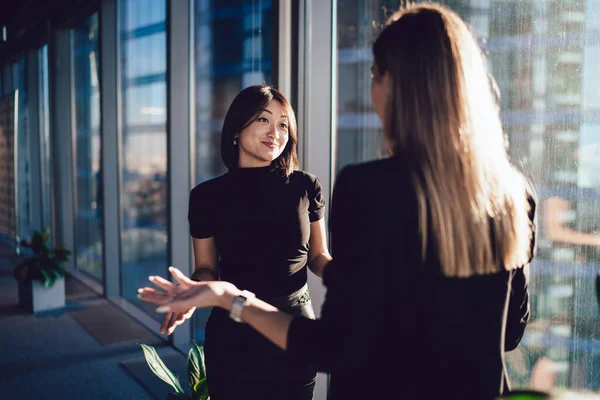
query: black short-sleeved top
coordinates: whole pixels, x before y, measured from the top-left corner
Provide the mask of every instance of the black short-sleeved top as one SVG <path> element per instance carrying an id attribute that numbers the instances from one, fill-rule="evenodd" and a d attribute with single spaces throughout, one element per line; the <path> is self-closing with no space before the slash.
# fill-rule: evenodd
<path id="1" fill-rule="evenodd" d="M 301 171 L 293 171 L 288 180 L 270 166 L 255 168 L 236 168 L 221 176 L 198 185 L 191 191 L 188 216 L 191 236 L 195 238 L 214 237 L 219 258 L 220 279 L 234 283 L 238 288 L 249 290 L 262 297 L 284 296 L 301 288 L 307 281 L 307 265 L 311 222 L 317 221 L 324 216 L 324 204 L 320 182 L 314 175 Z"/>

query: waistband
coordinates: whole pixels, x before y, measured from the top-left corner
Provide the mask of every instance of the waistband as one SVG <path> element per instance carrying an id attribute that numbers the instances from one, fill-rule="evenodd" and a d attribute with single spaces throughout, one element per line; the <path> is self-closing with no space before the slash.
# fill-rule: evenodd
<path id="1" fill-rule="evenodd" d="M 308 288 L 308 284 L 306 284 L 296 291 L 284 296 L 274 297 L 265 297 L 257 296 L 262 300 L 272 305 L 277 308 L 283 309 L 292 306 L 296 306 L 305 304 L 310 301 L 310 297 Z"/>

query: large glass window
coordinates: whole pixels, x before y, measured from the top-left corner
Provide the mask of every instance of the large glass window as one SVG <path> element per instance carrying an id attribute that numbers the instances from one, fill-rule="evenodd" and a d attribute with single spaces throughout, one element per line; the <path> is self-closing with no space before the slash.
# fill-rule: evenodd
<path id="1" fill-rule="evenodd" d="M 20 239 L 28 238 L 31 233 L 31 226 L 30 171 L 29 132 L 29 118 L 28 109 L 29 105 L 27 87 L 26 62 L 26 58 L 22 58 L 12 65 L 12 74 L 13 90 L 17 91 L 18 95 L 16 100 L 17 108 L 16 124 L 17 128 L 16 133 L 16 144 L 17 148 L 16 155 L 17 159 L 16 163 L 17 185 L 16 191 L 17 197 L 17 234 Z"/>
<path id="2" fill-rule="evenodd" d="M 122 116 L 121 169 L 122 189 L 120 193 L 122 213 L 121 251 L 123 296 L 158 319 L 163 316 L 152 312 L 155 307 L 137 300 L 137 288 L 147 285 L 147 276 L 152 275 L 167 276 L 168 258 L 167 248 L 168 240 L 167 228 L 168 224 L 167 205 L 168 191 L 167 164 L 166 101 L 167 92 L 166 79 L 167 60 L 166 23 L 166 0 L 121 0 L 119 4 L 120 16 L 120 56 Z"/>
<path id="3" fill-rule="evenodd" d="M 194 69 L 196 138 L 195 157 L 196 161 L 195 178 L 196 184 L 221 175 L 226 169 L 221 159 L 220 146 L 220 135 L 223 122 L 229 106 L 239 91 L 248 86 L 265 83 L 273 85 L 272 62 L 273 30 L 273 9 L 271 0 L 243 0 L 213 1 L 195 0 L 194 47 L 195 60 Z M 195 337 L 202 341 L 207 311 L 196 310 Z"/>
<path id="4" fill-rule="evenodd" d="M 101 178 L 101 148 L 100 115 L 99 59 L 98 42 L 98 14 L 93 14 L 71 30 L 73 62 L 74 97 L 75 187 L 75 252 L 77 268 L 99 281 L 103 280 L 103 251 L 102 228 L 103 216 Z M 47 140 L 44 135 L 43 147 L 44 157 L 47 150 Z M 44 176 L 44 192 L 48 189 Z M 42 116 L 42 127 L 46 121 L 46 117 Z"/>
<path id="5" fill-rule="evenodd" d="M 50 155 L 51 148 L 50 139 L 49 100 L 48 58 L 48 46 L 44 45 L 38 51 L 38 65 L 39 67 L 38 74 L 40 101 L 40 134 L 41 142 L 42 198 L 42 226 L 50 228 L 52 224 L 51 170 Z"/>
<path id="6" fill-rule="evenodd" d="M 596 71 L 600 56 L 600 37 L 598 33 L 599 1 L 534 0 L 456 0 L 446 2 L 466 20 L 485 44 L 489 65 L 501 92 L 501 118 L 510 142 L 511 159 L 532 179 L 539 197 L 539 253 L 532 266 L 531 289 L 532 317 L 520 346 L 507 356 L 509 372 L 514 386 L 542 389 L 561 387 L 600 389 L 600 313 L 595 294 L 595 277 L 600 269 L 600 163 L 600 80 Z M 337 0 L 338 50 L 338 93 L 337 170 L 348 163 L 365 161 L 379 157 L 382 152 L 382 134 L 380 124 L 372 108 L 369 97 L 371 53 L 370 44 L 375 34 L 372 24 L 385 22 L 384 10 L 394 11 L 399 2 L 379 0 Z"/>

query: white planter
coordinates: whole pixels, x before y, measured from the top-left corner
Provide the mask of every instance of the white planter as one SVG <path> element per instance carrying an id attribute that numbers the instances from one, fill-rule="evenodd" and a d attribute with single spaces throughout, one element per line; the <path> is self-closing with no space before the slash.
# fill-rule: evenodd
<path id="1" fill-rule="evenodd" d="M 53 286 L 49 288 L 44 287 L 43 283 L 37 280 L 34 280 L 30 282 L 19 282 L 19 304 L 22 308 L 31 313 L 36 313 L 64 307 L 65 305 L 65 285 L 64 278 L 60 278 L 55 281 Z"/>

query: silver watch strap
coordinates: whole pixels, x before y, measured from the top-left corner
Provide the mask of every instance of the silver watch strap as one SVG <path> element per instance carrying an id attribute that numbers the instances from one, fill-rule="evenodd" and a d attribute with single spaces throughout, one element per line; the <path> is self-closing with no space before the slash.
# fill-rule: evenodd
<path id="1" fill-rule="evenodd" d="M 230 313 L 230 318 L 239 323 L 243 322 L 242 321 L 242 315 L 243 309 L 248 299 L 255 297 L 254 293 L 249 291 L 245 290 L 238 296 L 237 296 L 233 303 Z"/>

